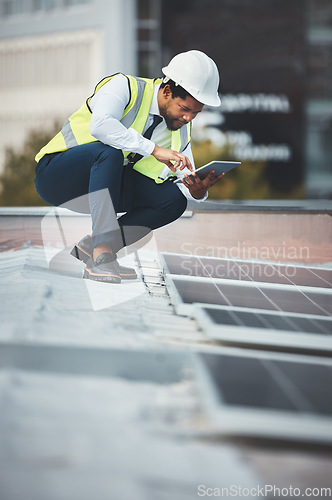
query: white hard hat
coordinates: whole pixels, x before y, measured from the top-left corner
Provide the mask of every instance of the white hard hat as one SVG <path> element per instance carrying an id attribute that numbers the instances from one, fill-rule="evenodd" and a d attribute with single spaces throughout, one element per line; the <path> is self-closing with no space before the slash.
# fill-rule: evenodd
<path id="1" fill-rule="evenodd" d="M 219 73 L 216 65 L 213 60 L 204 53 L 197 50 L 192 50 L 178 54 L 173 57 L 167 66 L 163 67 L 162 71 L 166 77 L 164 81 L 172 80 L 178 85 L 184 88 L 190 95 L 203 104 L 211 106 L 220 106 L 220 100 L 218 95 L 219 77 Z"/>

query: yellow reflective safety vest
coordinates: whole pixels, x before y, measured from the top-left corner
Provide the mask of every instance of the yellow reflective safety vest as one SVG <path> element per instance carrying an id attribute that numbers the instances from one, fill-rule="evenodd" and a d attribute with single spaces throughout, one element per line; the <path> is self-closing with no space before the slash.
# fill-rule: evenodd
<path id="1" fill-rule="evenodd" d="M 103 78 L 97 85 L 94 92 L 78 110 L 70 116 L 59 133 L 41 149 L 35 158 L 37 162 L 46 154 L 65 151 L 76 146 L 93 142 L 99 141 L 90 134 L 90 125 L 92 112 L 89 105 L 91 99 L 101 87 L 119 73 Z M 133 128 L 142 135 L 145 131 L 155 87 L 155 85 L 162 83 L 160 79 L 146 79 L 125 75 L 128 79 L 130 91 L 130 100 L 124 111 L 123 115 L 120 121 L 126 128 Z M 155 180 L 157 184 L 165 181 L 157 178 L 165 167 L 151 155 L 143 158 L 134 164 L 133 168 L 143 174 Z M 191 136 L 191 124 L 189 123 L 177 130 L 171 132 L 171 149 L 179 152 L 183 152 L 190 142 Z M 123 150 L 124 159 L 132 152 Z"/>

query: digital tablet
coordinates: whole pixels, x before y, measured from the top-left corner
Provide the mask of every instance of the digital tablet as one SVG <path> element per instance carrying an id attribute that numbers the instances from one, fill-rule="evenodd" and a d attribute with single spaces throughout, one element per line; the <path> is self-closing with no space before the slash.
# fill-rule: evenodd
<path id="1" fill-rule="evenodd" d="M 215 170 L 215 173 L 212 178 L 214 178 L 222 173 L 225 173 L 230 170 L 240 165 L 241 163 L 242 162 L 228 161 L 213 161 L 196 170 L 195 173 L 202 179 L 203 179 L 208 175 L 211 170 Z M 175 183 L 177 183 L 181 182 L 181 178 L 176 179 Z M 193 175 L 189 175 L 190 178 Z"/>

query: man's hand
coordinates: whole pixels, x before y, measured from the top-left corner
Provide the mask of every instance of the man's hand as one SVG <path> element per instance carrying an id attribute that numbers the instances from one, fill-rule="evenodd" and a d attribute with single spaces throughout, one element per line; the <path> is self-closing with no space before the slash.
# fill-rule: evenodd
<path id="1" fill-rule="evenodd" d="M 187 168 L 191 171 L 193 171 L 193 168 L 189 159 L 184 155 L 173 150 L 169 149 L 162 148 L 156 145 L 152 153 L 153 156 L 160 162 L 165 164 L 168 168 L 174 172 L 176 172 L 177 168 L 181 165 L 180 170 Z"/>
<path id="2" fill-rule="evenodd" d="M 181 179 L 182 183 L 188 188 L 190 193 L 195 199 L 199 199 L 203 197 L 210 187 L 217 183 L 224 175 L 223 173 L 213 179 L 212 178 L 215 172 L 214 170 L 211 170 L 207 176 L 202 181 L 196 173 L 192 173 L 190 177 L 187 173 L 183 176 L 185 177 Z"/>

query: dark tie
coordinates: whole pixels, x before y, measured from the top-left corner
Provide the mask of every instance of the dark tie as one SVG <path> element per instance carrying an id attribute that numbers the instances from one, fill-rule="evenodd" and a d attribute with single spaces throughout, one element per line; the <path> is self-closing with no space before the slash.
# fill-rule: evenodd
<path id="1" fill-rule="evenodd" d="M 162 119 L 163 118 L 158 115 L 153 115 L 153 122 L 143 134 L 143 138 L 144 137 L 148 139 L 151 139 L 153 131 L 162 120 Z M 143 155 L 137 153 L 133 156 L 131 158 L 129 154 L 129 164 L 133 165 L 143 157 Z"/>

